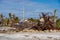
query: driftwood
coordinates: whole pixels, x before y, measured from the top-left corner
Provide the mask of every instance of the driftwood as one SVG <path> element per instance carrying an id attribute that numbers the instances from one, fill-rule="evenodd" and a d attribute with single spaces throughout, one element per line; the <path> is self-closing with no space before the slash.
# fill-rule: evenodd
<path id="1" fill-rule="evenodd" d="M 52 30 L 59 29 L 55 26 L 55 23 L 53 21 L 51 21 L 52 19 L 50 18 L 50 16 L 47 15 L 46 14 L 42 13 L 42 16 L 44 20 L 44 23 L 42 25 L 40 21 L 39 20 L 37 26 L 33 26 L 32 29 L 36 29 L 36 30 L 43 30 L 44 31 L 44 30 L 51 30 L 52 29 Z M 50 19 L 51 19 L 51 20 Z"/>
<path id="2" fill-rule="evenodd" d="M 40 23 L 42 22 L 38 20 L 38 21 L 34 23 L 32 22 L 23 22 L 19 24 L 21 25 L 15 25 L 14 27 L 18 28 L 16 29 L 21 31 L 25 29 L 31 30 L 29 29 L 40 30 L 44 30 L 42 31 L 47 30 L 52 30 L 59 29 L 53 24 L 56 24 L 52 21 L 50 20 L 53 20 L 49 17 L 52 17 L 47 15 L 43 13 L 42 12 L 42 17 L 44 20 L 43 24 Z"/>

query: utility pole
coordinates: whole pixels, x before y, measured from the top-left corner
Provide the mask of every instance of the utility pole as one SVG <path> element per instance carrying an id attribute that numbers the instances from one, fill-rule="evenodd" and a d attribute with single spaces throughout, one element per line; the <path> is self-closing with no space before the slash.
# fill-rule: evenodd
<path id="1" fill-rule="evenodd" d="M 23 6 L 22 13 L 22 20 L 24 20 L 24 8 Z"/>

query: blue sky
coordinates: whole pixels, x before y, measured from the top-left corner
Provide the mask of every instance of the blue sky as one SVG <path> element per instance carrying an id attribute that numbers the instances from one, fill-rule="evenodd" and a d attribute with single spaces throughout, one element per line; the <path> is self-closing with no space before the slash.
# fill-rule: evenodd
<path id="1" fill-rule="evenodd" d="M 3 15 L 7 17 L 8 13 L 10 13 L 10 12 L 21 18 L 22 18 L 22 10 L 24 6 L 24 10 L 25 18 L 29 18 L 30 17 L 34 18 L 38 18 L 39 16 L 38 17 L 39 13 L 34 13 L 37 12 L 52 12 L 53 14 L 54 9 L 57 9 L 57 16 L 60 17 L 60 0 L 0 0 L 0 15 L 2 12 Z"/>

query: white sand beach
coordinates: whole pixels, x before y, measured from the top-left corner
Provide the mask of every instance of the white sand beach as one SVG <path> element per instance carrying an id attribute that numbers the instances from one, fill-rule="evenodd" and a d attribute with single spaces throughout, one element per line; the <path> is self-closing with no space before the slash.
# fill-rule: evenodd
<path id="1" fill-rule="evenodd" d="M 4 34 L 0 33 L 0 40 L 60 40 L 60 32 L 54 32 L 48 33 L 44 32 L 40 33 L 39 32 L 35 33 L 25 32 L 18 32 L 20 33 L 8 34 Z"/>

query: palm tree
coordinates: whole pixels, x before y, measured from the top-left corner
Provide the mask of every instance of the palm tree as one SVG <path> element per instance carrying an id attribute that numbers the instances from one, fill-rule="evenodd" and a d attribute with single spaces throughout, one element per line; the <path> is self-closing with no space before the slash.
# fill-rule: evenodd
<path id="1" fill-rule="evenodd" d="M 19 22 L 19 18 L 17 17 L 15 17 L 15 23 L 18 23 Z"/>
<path id="2" fill-rule="evenodd" d="M 53 22 L 54 20 L 54 24 L 56 27 L 56 8 L 54 11 L 54 17 Z"/>
<path id="3" fill-rule="evenodd" d="M 9 14 L 9 18 L 11 19 L 11 15 L 12 16 L 10 12 Z"/>
<path id="4" fill-rule="evenodd" d="M 3 14 L 0 14 L 0 24 L 3 25 Z"/>
<path id="5" fill-rule="evenodd" d="M 5 26 L 8 26 L 9 22 L 9 18 L 5 18 L 4 21 Z"/>
<path id="6" fill-rule="evenodd" d="M 13 17 L 12 13 L 9 13 L 9 24 L 7 25 L 11 26 L 13 24 L 13 20 L 11 19 L 13 19 L 12 15 Z"/>

